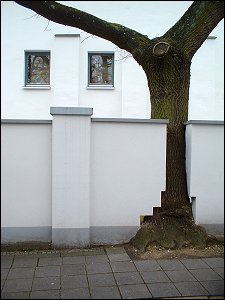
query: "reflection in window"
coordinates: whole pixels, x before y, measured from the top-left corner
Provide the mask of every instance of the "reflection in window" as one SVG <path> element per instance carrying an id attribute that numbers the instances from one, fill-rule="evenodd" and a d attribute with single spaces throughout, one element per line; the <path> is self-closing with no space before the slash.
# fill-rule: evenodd
<path id="1" fill-rule="evenodd" d="M 113 86 L 113 78 L 114 58 L 114 54 L 108 53 L 104 54 L 98 53 L 89 53 L 89 85 L 108 85 Z"/>
<path id="2" fill-rule="evenodd" d="M 50 83 L 50 52 L 26 52 L 26 85 L 49 85 Z"/>

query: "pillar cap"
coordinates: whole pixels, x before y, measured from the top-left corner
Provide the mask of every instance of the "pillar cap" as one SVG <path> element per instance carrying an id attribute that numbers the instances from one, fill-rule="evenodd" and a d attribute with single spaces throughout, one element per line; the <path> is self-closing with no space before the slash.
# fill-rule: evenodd
<path id="1" fill-rule="evenodd" d="M 93 108 L 85 107 L 50 107 L 50 114 L 53 115 L 76 115 L 91 116 L 93 113 Z"/>

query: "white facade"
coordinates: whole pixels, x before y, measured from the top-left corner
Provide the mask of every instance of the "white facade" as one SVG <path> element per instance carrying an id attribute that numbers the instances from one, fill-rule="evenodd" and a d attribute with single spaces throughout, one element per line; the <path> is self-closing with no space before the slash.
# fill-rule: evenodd
<path id="1" fill-rule="evenodd" d="M 1 14 L 2 20 L 1 39 L 2 61 L 2 88 L 1 92 L 2 104 L 2 119 L 51 119 L 50 106 L 92 107 L 95 117 L 150 118 L 150 108 L 149 93 L 145 76 L 143 70 L 132 58 L 122 59 L 123 51 L 110 42 L 94 36 L 75 28 L 65 26 L 50 22 L 42 17 L 35 16 L 34 12 L 19 5 L 12 1 L 1 1 Z M 223 62 L 224 38 L 223 21 L 221 21 L 210 35 L 217 39 L 207 39 L 194 57 L 192 62 L 189 113 L 189 120 L 223 120 L 224 101 L 223 92 Z M 73 6 L 111 22 L 119 23 L 146 35 L 151 38 L 164 34 L 183 14 L 191 4 L 191 1 L 109 1 L 105 2 L 97 1 L 63 1 L 62 4 Z M 109 51 L 115 53 L 115 83 L 114 88 L 108 89 L 87 88 L 88 68 L 88 51 Z M 49 89 L 33 89 L 24 87 L 25 68 L 24 51 L 32 51 L 47 50 L 51 52 L 51 80 Z"/>

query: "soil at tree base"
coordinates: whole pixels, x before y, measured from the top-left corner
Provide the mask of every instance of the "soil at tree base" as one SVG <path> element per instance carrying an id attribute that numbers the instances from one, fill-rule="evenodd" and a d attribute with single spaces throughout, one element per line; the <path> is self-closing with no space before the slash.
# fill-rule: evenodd
<path id="1" fill-rule="evenodd" d="M 125 249 L 128 254 L 132 259 L 136 260 L 143 259 L 141 260 L 148 259 L 174 259 L 174 258 L 178 259 L 193 258 L 220 257 L 224 257 L 224 236 L 209 236 L 206 246 L 207 247 L 201 248 L 195 246 L 191 246 L 183 247 L 179 249 L 169 249 L 161 247 L 156 245 L 148 246 L 146 250 L 144 251 L 139 250 L 130 244 L 125 245 Z"/>

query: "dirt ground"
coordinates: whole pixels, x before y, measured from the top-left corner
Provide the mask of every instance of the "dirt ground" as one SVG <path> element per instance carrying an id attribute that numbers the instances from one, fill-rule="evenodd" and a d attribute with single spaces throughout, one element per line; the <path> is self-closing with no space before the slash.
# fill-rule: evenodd
<path id="1" fill-rule="evenodd" d="M 128 254 L 131 258 L 136 260 L 140 259 L 144 260 L 145 259 L 168 259 L 175 258 L 180 259 L 189 258 L 193 258 L 216 257 L 224 257 L 224 236 L 218 236 L 216 237 L 210 237 L 205 248 L 204 249 L 200 249 L 196 247 L 188 247 L 180 249 L 176 249 L 172 250 L 159 247 L 155 246 L 149 246 L 145 252 L 139 251 L 129 244 L 125 245 L 125 248 Z"/>
<path id="2" fill-rule="evenodd" d="M 140 260 L 151 259 L 168 259 L 175 258 L 179 259 L 188 258 L 193 258 L 216 257 L 224 257 L 224 236 L 213 236 L 208 239 L 207 246 L 203 249 L 199 249 L 195 247 L 189 247 L 180 249 L 170 250 L 163 248 L 155 246 L 148 247 L 147 251 L 143 252 L 136 249 L 130 244 L 122 244 L 114 245 L 114 247 L 119 247 L 123 246 L 128 254 L 132 259 Z M 18 253 L 24 253 L 28 252 L 31 253 L 37 251 L 58 251 L 52 247 L 50 243 L 42 243 L 20 243 L 12 245 L 1 245 L 1 249 L 2 255 L 9 253 L 13 254 Z M 94 249 L 95 248 L 102 247 L 104 246 L 96 246 L 90 247 Z M 60 249 L 57 250 L 60 251 Z"/>

